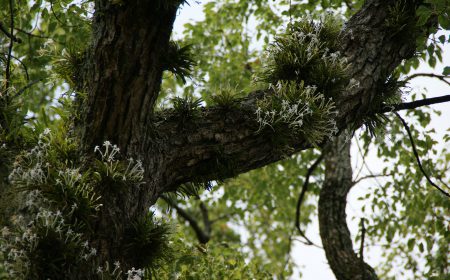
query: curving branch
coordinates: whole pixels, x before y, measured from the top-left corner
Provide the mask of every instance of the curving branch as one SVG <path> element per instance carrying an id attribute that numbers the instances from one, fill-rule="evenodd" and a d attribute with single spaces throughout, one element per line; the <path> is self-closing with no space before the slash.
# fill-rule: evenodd
<path id="1" fill-rule="evenodd" d="M 159 196 L 171 207 L 175 209 L 180 216 L 187 221 L 196 234 L 198 241 L 202 244 L 206 244 L 210 240 L 211 236 L 210 237 L 211 231 L 211 222 L 209 221 L 208 212 L 206 206 L 202 201 L 200 204 L 200 209 L 202 213 L 204 225 L 205 229 L 202 229 L 198 222 L 194 217 L 181 207 L 174 201 L 170 198 L 164 195 Z"/>
<path id="2" fill-rule="evenodd" d="M 300 235 L 307 241 L 302 244 L 309 245 L 313 245 L 317 247 L 320 247 L 316 245 L 306 237 L 305 233 L 302 230 L 300 226 L 301 208 L 302 203 L 305 195 L 308 189 L 309 183 L 309 179 L 312 174 L 317 167 L 319 165 L 323 158 L 323 154 L 321 154 L 308 169 L 306 174 L 304 183 L 302 187 L 302 190 L 297 201 L 296 209 L 296 213 L 295 226 L 297 229 Z"/>
<path id="3" fill-rule="evenodd" d="M 441 75 L 430 73 L 415 73 L 405 78 L 402 82 L 406 83 L 407 82 L 415 78 L 420 77 L 427 77 L 434 78 L 438 79 L 443 82 L 450 86 L 450 82 L 445 79 L 450 79 L 450 77 L 449 76 Z"/>
<path id="4" fill-rule="evenodd" d="M 21 43 L 22 42 L 20 38 L 16 37 L 13 33 L 9 33 L 11 32 L 7 30 L 7 26 L 6 28 L 3 23 L 0 20 L 0 31 L 1 31 L 9 38 L 14 41 L 18 43 Z"/>
<path id="5" fill-rule="evenodd" d="M 445 191 L 433 182 L 427 173 L 422 166 L 420 158 L 416 148 L 416 146 L 409 127 L 405 120 L 397 113 L 395 113 L 402 123 L 407 133 L 413 149 L 413 152 L 420 170 L 427 180 L 432 186 L 438 190 L 443 194 L 448 197 L 450 197 L 450 194 Z M 449 187 L 445 185 L 448 189 Z"/>
<path id="6" fill-rule="evenodd" d="M 14 4 L 13 0 L 9 0 L 10 23 L 10 32 L 9 30 L 10 38 L 10 44 L 9 42 L 7 57 L 5 75 L 5 91 L 8 91 L 10 83 L 11 67 L 12 51 L 15 40 L 14 31 Z"/>

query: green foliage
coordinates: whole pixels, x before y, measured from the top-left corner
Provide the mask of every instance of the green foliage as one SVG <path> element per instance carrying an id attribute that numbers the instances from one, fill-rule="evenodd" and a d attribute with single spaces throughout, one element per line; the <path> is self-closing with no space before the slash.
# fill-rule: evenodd
<path id="1" fill-rule="evenodd" d="M 174 246 L 177 250 L 176 258 L 173 261 L 164 263 L 161 267 L 154 271 L 155 279 L 209 279 L 214 280 L 231 279 L 235 280 L 242 279 L 271 279 L 272 273 L 261 269 L 254 263 L 246 264 L 246 254 L 237 253 L 239 247 L 225 243 L 205 246 L 200 245 L 194 246 L 188 243 L 183 233 L 179 233 L 173 241 Z"/>
<path id="2" fill-rule="evenodd" d="M 84 50 L 78 49 L 73 48 L 75 47 L 71 47 L 63 50 L 61 56 L 54 61 L 54 70 L 58 77 L 62 79 L 68 83 L 72 89 L 80 88 L 82 83 L 81 78 L 81 72 L 84 64 L 86 53 Z"/>
<path id="3" fill-rule="evenodd" d="M 170 41 L 169 44 L 166 55 L 164 58 L 163 69 L 171 72 L 179 79 L 185 84 L 186 82 L 186 78 L 190 76 L 192 69 L 195 64 L 194 60 L 192 58 L 192 45 L 186 45 L 181 47 L 178 42 Z"/>
<path id="4" fill-rule="evenodd" d="M 324 96 L 316 92 L 316 87 L 305 87 L 303 81 L 299 82 L 289 81 L 291 82 L 279 82 L 274 88 L 276 93 L 272 96 L 267 97 L 259 102 L 257 112 L 256 110 L 257 119 L 260 125 L 259 131 L 267 126 L 276 131 L 287 127 L 290 131 L 294 133 L 293 137 L 301 136 L 308 140 L 312 145 L 317 145 L 324 141 L 326 137 L 332 137 L 337 131 L 336 124 L 334 120 L 336 113 L 335 107 L 331 99 L 326 99 Z"/>
<path id="5" fill-rule="evenodd" d="M 215 93 L 211 95 L 210 96 L 211 102 L 212 104 L 217 106 L 222 109 L 226 110 L 229 109 L 236 108 L 237 105 L 236 100 L 244 95 L 243 91 L 238 90 L 237 86 L 233 87 L 229 86 L 221 87 L 213 91 Z"/>
<path id="6" fill-rule="evenodd" d="M 171 232 L 171 227 L 167 224 L 161 223 L 156 221 L 153 216 L 153 213 L 149 213 L 136 221 L 132 222 L 126 233 L 125 249 L 124 254 L 135 263 L 139 267 L 143 267 L 152 270 L 170 260 L 173 254 L 168 243 L 169 235 Z"/>
<path id="7" fill-rule="evenodd" d="M 389 121 L 389 120 L 385 113 L 380 113 L 384 108 L 398 104 L 402 103 L 402 98 L 405 94 L 404 95 L 403 89 L 405 86 L 405 82 L 399 80 L 398 76 L 399 76 L 398 72 L 394 72 L 380 87 L 380 92 L 375 95 L 370 105 L 370 112 L 363 118 L 363 122 L 366 128 L 372 136 L 375 136 L 377 132 L 383 129 Z"/>
<path id="8" fill-rule="evenodd" d="M 260 75 L 260 79 L 271 84 L 275 84 L 281 81 L 295 81 L 299 83 L 303 81 L 307 85 L 317 87 L 318 91 L 328 97 L 335 97 L 345 89 L 350 81 L 347 71 L 348 66 L 345 59 L 341 57 L 338 51 L 339 47 L 339 35 L 342 24 L 334 17 L 330 16 L 326 16 L 317 23 L 312 20 L 304 20 L 289 25 L 286 34 L 277 37 L 268 50 L 269 56 L 267 64 L 264 71 Z"/>
<path id="9" fill-rule="evenodd" d="M 192 96 L 188 96 L 184 97 L 176 97 L 172 98 L 173 108 L 179 117 L 181 122 L 187 121 L 188 120 L 197 116 L 197 111 L 198 109 L 201 105 L 203 101 L 201 98 L 196 98 Z"/>
<path id="10" fill-rule="evenodd" d="M 363 199 L 366 205 L 363 209 L 364 213 L 369 216 L 371 221 L 368 230 L 369 238 L 376 244 L 382 244 L 383 256 L 388 261 L 378 268 L 380 278 L 387 279 L 395 279 L 399 276 L 394 273 L 399 266 L 407 268 L 402 272 L 404 279 L 444 279 L 448 268 L 448 246 L 449 240 L 446 217 L 450 205 L 449 200 L 427 183 L 419 169 L 412 153 L 412 148 L 410 143 L 404 139 L 405 133 L 402 124 L 398 121 L 391 120 L 387 125 L 386 133 L 377 137 L 373 143 L 368 139 L 374 139 L 368 135 L 364 135 L 365 149 L 370 149 L 376 144 L 379 159 L 391 163 L 383 169 L 383 174 L 396 174 L 389 179 L 371 187 Z M 431 111 L 426 109 L 412 111 L 407 114 L 412 134 L 426 170 L 437 184 L 449 182 L 448 172 L 449 152 L 447 148 L 437 150 L 434 129 L 428 128 L 431 118 Z"/>

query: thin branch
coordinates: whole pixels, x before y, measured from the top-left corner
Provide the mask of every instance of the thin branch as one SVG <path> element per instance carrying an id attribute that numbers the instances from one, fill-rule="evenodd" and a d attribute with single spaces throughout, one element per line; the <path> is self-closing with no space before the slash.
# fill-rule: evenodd
<path id="1" fill-rule="evenodd" d="M 361 218 L 361 223 L 360 221 L 361 227 L 361 240 L 359 254 L 360 259 L 361 263 L 362 277 L 363 275 L 362 279 L 365 279 L 365 265 L 363 253 L 364 251 L 364 246 L 366 229 L 364 223 L 364 218 Z"/>
<path id="2" fill-rule="evenodd" d="M 422 106 L 426 106 L 436 104 L 448 102 L 450 102 L 450 95 L 443 95 L 445 96 L 441 96 L 432 98 L 428 98 L 411 102 L 403 103 L 395 105 L 390 106 L 386 106 L 382 109 L 380 113 L 393 112 L 409 109 L 414 109 Z"/>
<path id="3" fill-rule="evenodd" d="M 50 37 L 38 34 L 34 34 L 31 32 L 24 30 L 20 28 L 15 28 L 15 30 L 26 35 L 30 37 L 35 37 L 41 39 L 50 39 Z"/>
<path id="4" fill-rule="evenodd" d="M 232 212 L 234 213 L 230 213 L 222 215 L 214 219 L 210 220 L 211 225 L 219 221 L 220 220 L 222 220 L 230 217 L 237 214 L 236 212 Z"/>
<path id="5" fill-rule="evenodd" d="M 413 138 L 409 127 L 405 120 L 396 112 L 395 113 L 398 118 L 399 118 L 407 132 L 408 135 L 412 146 L 414 155 L 417 161 L 419 168 L 430 184 L 446 196 L 450 198 L 450 194 L 445 191 L 435 184 L 430 178 L 423 168 L 416 148 L 415 143 Z"/>
<path id="6" fill-rule="evenodd" d="M 22 66 L 25 72 L 27 81 L 29 81 L 29 75 L 27 66 L 24 64 L 22 60 L 17 57 L 13 55 L 11 55 L 11 59 L 12 58 L 18 61 Z M 6 54 L 2 52 L 1 54 Z"/>
<path id="7" fill-rule="evenodd" d="M 15 36 L 13 35 L 15 34 L 10 33 L 1 21 L 0 22 L 0 31 L 1 31 L 9 38 L 13 40 L 18 43 L 21 43 L 22 42 L 21 39 Z"/>
<path id="8" fill-rule="evenodd" d="M 395 174 L 393 173 L 391 174 L 372 174 L 361 177 L 354 181 L 352 183 L 353 186 L 356 185 L 362 181 L 368 179 L 382 177 L 387 177 L 392 176 Z"/>
<path id="9" fill-rule="evenodd" d="M 186 211 L 180 207 L 171 199 L 164 195 L 159 196 L 167 203 L 177 211 L 177 213 L 187 221 L 188 221 L 195 233 L 199 242 L 203 244 L 206 244 L 210 239 L 210 235 L 202 229 L 196 220 Z"/>
<path id="10" fill-rule="evenodd" d="M 347 7 L 350 11 L 353 11 L 354 8 L 352 3 L 350 3 L 352 2 L 348 0 L 344 0 L 344 2 Z"/>
<path id="11" fill-rule="evenodd" d="M 430 73 L 416 73 L 406 77 L 407 78 L 402 81 L 403 82 L 405 83 L 415 78 L 420 77 L 425 77 L 436 78 L 440 80 L 450 86 L 450 82 L 445 79 L 450 79 L 450 77 L 448 76 L 436 74 Z"/>
<path id="12" fill-rule="evenodd" d="M 45 79 L 42 78 L 34 81 L 29 82 L 26 86 L 20 89 L 15 95 L 15 97 L 18 97 L 19 96 L 28 89 L 34 85 L 42 81 L 43 80 Z"/>
<path id="13" fill-rule="evenodd" d="M 360 148 L 359 151 L 361 155 L 362 161 L 362 163 L 357 173 L 356 172 L 356 177 L 354 178 L 358 178 L 362 171 L 365 165 L 365 158 L 369 150 L 368 147 L 370 146 L 367 146 L 367 150 L 366 148 L 363 154 Z M 359 146 L 359 143 L 358 144 Z"/>
<path id="14" fill-rule="evenodd" d="M 11 65 L 12 52 L 14 41 L 13 37 L 14 31 L 14 21 L 13 4 L 13 0 L 9 0 L 10 16 L 10 33 L 12 36 L 10 39 L 10 44 L 9 44 L 7 60 L 6 64 L 5 83 L 5 90 L 8 90 L 10 81 L 10 69 Z"/>
<path id="15" fill-rule="evenodd" d="M 323 152 L 309 168 L 307 171 L 304 183 L 302 187 L 302 190 L 300 194 L 297 202 L 296 211 L 296 215 L 295 226 L 298 230 L 299 234 L 306 240 L 305 245 L 313 245 L 318 246 L 308 239 L 302 230 L 300 226 L 301 206 L 305 195 L 308 189 L 309 183 L 309 179 L 311 175 L 316 168 L 322 160 L 323 158 Z"/>
<path id="16" fill-rule="evenodd" d="M 200 202 L 199 207 L 202 214 L 204 226 L 204 231 L 208 237 L 208 242 L 210 237 L 211 231 L 211 226 L 212 224 L 209 218 L 209 215 L 208 210 L 205 204 L 201 201 Z M 203 243 L 207 243 L 207 240 L 206 242 Z"/>

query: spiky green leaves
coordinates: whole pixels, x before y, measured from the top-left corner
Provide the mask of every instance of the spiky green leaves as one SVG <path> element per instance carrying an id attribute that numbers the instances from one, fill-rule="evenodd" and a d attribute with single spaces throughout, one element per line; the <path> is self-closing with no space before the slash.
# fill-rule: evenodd
<path id="1" fill-rule="evenodd" d="M 201 98 L 196 98 L 192 96 L 188 95 L 189 96 L 181 97 L 175 97 L 171 99 L 175 111 L 179 117 L 181 121 L 182 122 L 183 122 L 196 116 L 197 112 L 198 107 L 199 108 L 203 101 Z"/>
<path id="2" fill-rule="evenodd" d="M 171 72 L 184 83 L 186 83 L 186 78 L 190 76 L 192 68 L 195 64 L 195 62 L 192 57 L 191 45 L 181 46 L 178 42 L 170 41 L 168 47 L 167 52 L 163 60 L 163 70 L 167 70 Z"/>
<path id="3" fill-rule="evenodd" d="M 339 47 L 339 35 L 342 24 L 335 18 L 331 16 L 325 16 L 320 21 L 304 20 L 291 24 L 285 34 L 276 38 L 268 51 L 268 61 L 264 71 L 260 75 L 259 80 L 268 83 L 275 93 L 267 97 L 259 103 L 256 113 L 258 121 L 260 125 L 259 130 L 269 127 L 279 131 L 287 127 L 295 135 L 300 135 L 313 145 L 317 145 L 329 137 L 333 136 L 337 131 L 336 123 L 334 119 L 337 113 L 332 98 L 339 96 L 343 91 L 354 85 L 348 74 L 348 64 L 338 51 Z"/>
<path id="4" fill-rule="evenodd" d="M 169 225 L 156 221 L 153 216 L 153 212 L 133 222 L 127 230 L 125 252 L 128 258 L 134 260 L 134 263 L 140 267 L 149 267 L 147 268 L 157 267 L 158 261 L 165 260 L 171 256 L 171 252 L 168 243 L 169 235 L 171 230 Z"/>
<path id="5" fill-rule="evenodd" d="M 294 81 L 299 82 L 303 81 L 307 86 L 315 86 L 318 91 L 328 97 L 335 97 L 345 89 L 350 80 L 347 70 L 348 66 L 345 58 L 342 58 L 338 51 L 339 47 L 339 34 L 341 26 L 340 22 L 333 17 L 328 16 L 317 22 L 305 20 L 291 24 L 285 34 L 276 38 L 275 41 L 268 50 L 268 61 L 264 71 L 260 74 L 260 80 L 273 84 L 275 84 L 279 81 Z"/>
<path id="6" fill-rule="evenodd" d="M 332 100 L 316 92 L 316 87 L 305 86 L 303 82 L 285 81 L 287 82 L 278 82 L 274 88 L 276 94 L 259 101 L 258 108 L 256 112 L 257 120 L 260 125 L 259 130 L 269 127 L 276 131 L 279 131 L 287 128 L 297 136 L 301 136 L 313 145 L 317 145 L 329 137 L 333 136 L 337 131 L 336 123 L 334 119 L 337 113 Z"/>
<path id="7" fill-rule="evenodd" d="M 80 88 L 82 83 L 81 78 L 81 73 L 84 63 L 86 55 L 86 52 L 80 48 L 70 47 L 72 48 L 63 49 L 61 56 L 55 57 L 54 64 L 54 70 L 57 76 L 62 79 L 66 81 L 72 88 Z"/>

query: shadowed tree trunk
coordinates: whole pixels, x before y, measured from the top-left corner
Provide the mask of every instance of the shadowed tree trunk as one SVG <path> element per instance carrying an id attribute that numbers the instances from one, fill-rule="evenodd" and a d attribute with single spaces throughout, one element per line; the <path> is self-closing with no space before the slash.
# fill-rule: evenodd
<path id="1" fill-rule="evenodd" d="M 347 196 L 353 184 L 352 179 L 352 170 L 350 158 L 350 141 L 346 141 L 345 136 L 339 136 L 333 142 L 329 144 L 325 151 L 325 179 L 320 193 L 319 202 L 319 224 L 322 243 L 330 266 L 338 280 L 365 280 L 378 279 L 373 269 L 357 256 L 354 250 L 349 230 L 347 226 L 346 215 Z"/>
<path id="2" fill-rule="evenodd" d="M 126 229 L 130 222 L 144 215 L 161 193 L 173 190 L 183 183 L 227 178 L 274 162 L 310 146 L 305 139 L 293 137 L 289 140 L 290 150 L 280 149 L 268 140 L 273 132 L 257 133 L 259 126 L 255 116 L 257 100 L 267 94 L 274 94 L 270 90 L 253 92 L 239 102 L 238 108 L 225 111 L 215 107 L 202 108 L 197 117 L 181 121 L 172 109 L 154 113 L 153 108 L 159 92 L 162 77 L 163 65 L 178 4 L 156 4 L 162 1 L 125 1 L 121 5 L 108 0 L 96 0 L 93 26 L 93 39 L 84 76 L 87 97 L 81 106 L 81 119 L 78 126 L 85 150 L 89 151 L 106 140 L 118 145 L 124 155 L 142 159 L 145 169 L 145 184 L 125 194 L 109 193 L 102 196 L 103 203 L 92 239 L 99 251 L 102 261 L 120 260 L 126 268 L 135 266 L 135 260 L 123 256 L 123 242 Z M 343 41 L 342 52 L 351 64 L 350 74 L 361 85 L 335 99 L 339 113 L 335 119 L 340 129 L 350 126 L 355 128 L 361 125 L 365 116 L 372 113 L 369 105 L 381 90 L 387 77 L 402 60 L 411 56 L 415 49 L 415 39 L 413 35 L 397 40 L 391 37 L 391 33 L 384 25 L 389 6 L 398 1 L 370 0 L 349 21 L 342 32 Z M 345 200 L 351 173 L 347 164 L 349 147 L 341 142 L 341 136 L 335 145 L 345 147 L 340 155 L 340 149 L 330 151 L 327 165 L 329 173 L 320 200 L 321 233 L 331 266 L 339 279 L 376 279 L 372 269 L 366 265 L 362 270 L 353 251 L 345 221 Z M 403 1 L 410 11 L 414 12 L 414 1 Z M 337 159 L 343 166 L 333 166 Z M 362 271 L 370 278 L 362 278 Z"/>

